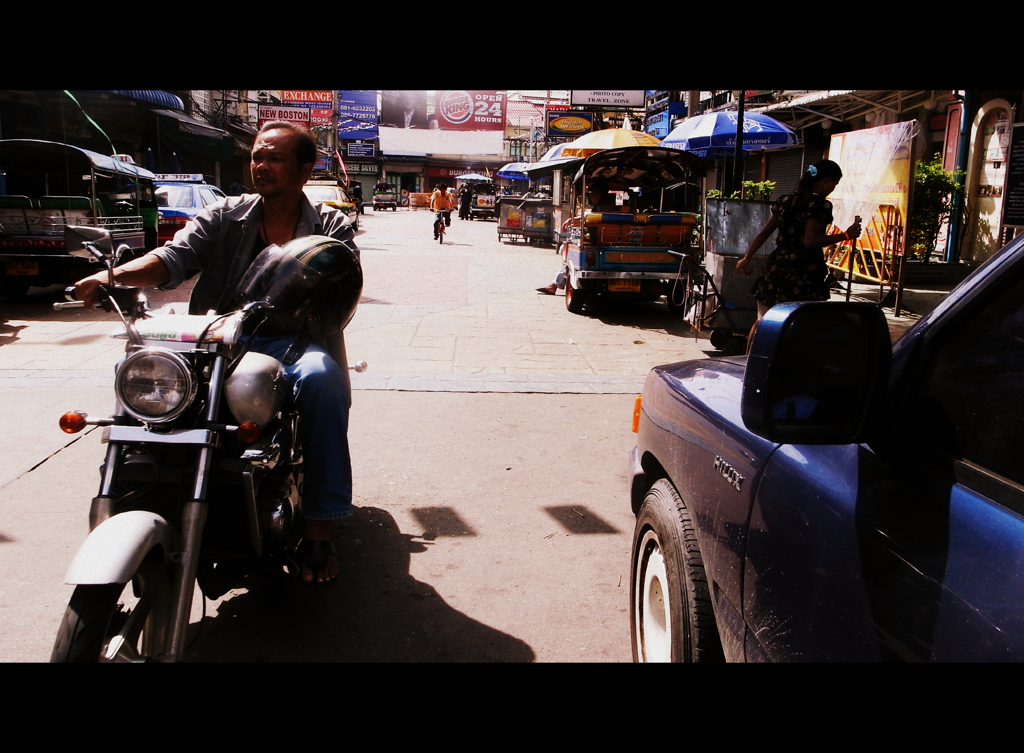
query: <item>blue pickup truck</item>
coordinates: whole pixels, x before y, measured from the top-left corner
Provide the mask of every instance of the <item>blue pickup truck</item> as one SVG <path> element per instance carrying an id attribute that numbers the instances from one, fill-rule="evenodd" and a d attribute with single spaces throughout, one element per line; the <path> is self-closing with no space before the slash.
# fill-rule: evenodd
<path id="1" fill-rule="evenodd" d="M 1024 660 L 1024 235 L 993 256 L 892 346 L 881 310 L 868 303 L 778 304 L 761 321 L 749 356 L 660 365 L 649 373 L 634 420 L 638 443 L 632 454 L 631 504 L 636 517 L 632 557 L 631 614 L 634 659 L 638 661 L 983 662 Z"/>

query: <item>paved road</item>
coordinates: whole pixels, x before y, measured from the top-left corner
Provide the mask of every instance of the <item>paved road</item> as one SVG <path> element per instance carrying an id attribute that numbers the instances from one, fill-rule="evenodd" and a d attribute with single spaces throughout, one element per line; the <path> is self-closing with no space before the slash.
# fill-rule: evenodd
<path id="1" fill-rule="evenodd" d="M 357 375 L 350 431 L 357 516 L 335 533 L 344 571 L 337 588 L 310 593 L 296 584 L 269 590 L 258 580 L 205 605 L 196 598 L 192 628 L 202 633 L 186 658 L 191 661 L 629 661 L 628 580 L 632 527 L 626 473 L 633 399 L 652 365 L 711 355 L 711 345 L 660 304 L 609 307 L 580 317 L 566 312 L 563 297 L 536 293 L 558 270 L 554 250 L 497 241 L 494 222 L 454 220 L 444 246 L 430 241 L 430 214 L 406 211 L 366 213 L 358 239 L 366 278 L 363 301 L 347 332 L 349 357 L 369 361 L 369 371 Z M 107 314 L 49 310 L 59 291 L 50 289 L 16 304 L 0 300 L 0 383 L 3 397 L 0 474 L 0 661 L 45 661 L 72 588 L 62 583 L 68 563 L 87 532 L 88 501 L 95 492 L 102 449 L 97 430 L 72 439 L 56 428 L 58 415 L 74 407 L 99 416 L 110 412 L 112 369 L 124 347 L 107 337 L 113 326 Z M 151 294 L 153 306 L 183 308 L 187 290 Z"/>
<path id="2" fill-rule="evenodd" d="M 346 335 L 350 358 L 368 360 L 369 371 L 356 375 L 351 429 L 357 518 L 336 533 L 345 571 L 339 586 L 323 595 L 294 585 L 269 591 L 258 581 L 205 606 L 196 600 L 192 628 L 203 631 L 188 660 L 545 661 L 629 661 L 628 560 L 633 521 L 626 502 L 626 459 L 633 440 L 628 428 L 634 399 L 651 365 L 705 355 L 710 346 L 659 304 L 603 309 L 584 317 L 567 313 L 563 297 L 536 293 L 558 270 L 554 249 L 498 242 L 494 222 L 455 220 L 443 246 L 431 241 L 427 212 L 366 213 L 358 239 L 365 273 L 364 299 Z M 87 510 L 102 452 L 98 431 L 71 440 L 55 427 L 59 414 L 73 407 L 98 415 L 109 412 L 113 366 L 124 347 L 107 337 L 113 326 L 107 314 L 48 308 L 58 291 L 37 291 L 21 303 L 0 302 L 0 382 L 4 389 L 4 432 L 0 444 L 0 661 L 45 661 L 72 587 L 62 584 L 64 570 L 85 534 Z M 187 290 L 151 294 L 153 305 L 181 309 Z"/>

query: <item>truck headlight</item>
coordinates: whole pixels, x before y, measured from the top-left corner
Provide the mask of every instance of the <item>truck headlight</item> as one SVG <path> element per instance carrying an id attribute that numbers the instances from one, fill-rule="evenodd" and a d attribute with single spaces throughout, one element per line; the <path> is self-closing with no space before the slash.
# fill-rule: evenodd
<path id="1" fill-rule="evenodd" d="M 185 359 L 175 352 L 159 348 L 147 348 L 130 355 L 118 368 L 115 379 L 115 392 L 126 412 L 142 422 L 151 423 L 167 422 L 175 418 L 188 408 L 195 396 L 197 389 L 195 376 Z"/>

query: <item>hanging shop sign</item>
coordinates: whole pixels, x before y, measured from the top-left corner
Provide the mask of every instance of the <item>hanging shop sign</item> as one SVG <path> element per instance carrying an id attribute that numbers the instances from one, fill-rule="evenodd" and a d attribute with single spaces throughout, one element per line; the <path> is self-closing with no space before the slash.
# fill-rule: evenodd
<path id="1" fill-rule="evenodd" d="M 1024 227 L 1024 127 L 1020 124 L 1013 124 L 1009 150 L 1006 177 L 1005 199 L 1003 203 L 1003 224 L 1007 226 Z"/>
<path id="2" fill-rule="evenodd" d="M 282 90 L 282 101 L 290 103 L 313 104 L 324 104 L 328 106 L 332 105 L 332 91 L 314 90 Z"/>
<path id="3" fill-rule="evenodd" d="M 297 124 L 309 128 L 310 126 L 310 109 L 307 107 L 296 107 L 269 105 L 260 105 L 258 108 L 258 127 L 261 128 L 265 123 L 279 120 Z"/>
<path id="4" fill-rule="evenodd" d="M 348 142 L 345 148 L 348 157 L 374 157 L 376 152 L 374 143 L 370 142 L 365 143 L 361 142 Z"/>
<path id="5" fill-rule="evenodd" d="M 590 112 L 576 111 L 549 111 L 547 113 L 547 134 L 549 138 L 576 137 L 592 131 L 593 127 L 594 114 Z"/>
<path id="6" fill-rule="evenodd" d="M 313 128 L 331 125 L 332 113 L 332 91 L 312 90 L 282 90 L 282 101 L 289 106 L 304 107 L 309 108 L 310 114 L 309 127 Z"/>
<path id="7" fill-rule="evenodd" d="M 631 107 L 639 108 L 645 106 L 645 90 L 572 90 L 570 94 L 570 105 L 575 106 Z"/>

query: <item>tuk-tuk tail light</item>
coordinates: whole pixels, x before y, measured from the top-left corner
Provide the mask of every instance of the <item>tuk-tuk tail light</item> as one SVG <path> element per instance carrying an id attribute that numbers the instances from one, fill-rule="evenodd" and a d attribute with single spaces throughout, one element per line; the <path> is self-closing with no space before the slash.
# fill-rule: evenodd
<path id="1" fill-rule="evenodd" d="M 596 253 L 593 251 L 587 251 L 585 258 L 586 266 L 589 268 L 593 268 L 596 264 Z"/>
<path id="2" fill-rule="evenodd" d="M 638 395 L 635 399 L 632 421 L 632 433 L 638 433 L 639 429 L 639 424 L 642 407 L 642 396 Z"/>

